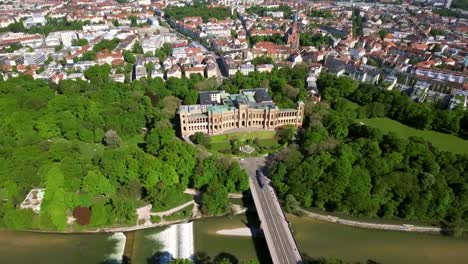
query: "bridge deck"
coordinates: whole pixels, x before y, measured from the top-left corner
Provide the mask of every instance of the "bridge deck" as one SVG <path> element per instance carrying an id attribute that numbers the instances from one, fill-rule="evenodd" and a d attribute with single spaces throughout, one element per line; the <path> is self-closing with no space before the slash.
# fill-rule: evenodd
<path id="1" fill-rule="evenodd" d="M 247 171 L 249 175 L 249 181 L 253 199 L 261 222 L 261 228 L 263 229 L 272 260 L 274 264 L 298 264 L 303 262 L 291 231 L 289 227 L 289 224 L 282 210 L 277 197 L 273 189 L 265 178 L 265 183 L 263 188 L 261 188 L 256 178 L 256 169 L 262 164 L 262 160 L 254 159 L 250 159 L 242 164 Z"/>

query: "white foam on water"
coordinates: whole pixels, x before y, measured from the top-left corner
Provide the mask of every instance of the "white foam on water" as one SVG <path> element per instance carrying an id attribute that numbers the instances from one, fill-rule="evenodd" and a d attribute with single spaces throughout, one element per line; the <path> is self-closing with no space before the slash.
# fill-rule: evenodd
<path id="1" fill-rule="evenodd" d="M 112 260 L 119 261 L 117 262 L 122 263 L 124 251 L 125 249 L 126 240 L 126 236 L 121 232 L 117 232 L 119 233 L 115 233 L 108 238 L 110 240 L 115 240 L 116 242 L 114 249 L 114 251 L 108 255 L 107 254 L 107 259 Z"/>
<path id="2" fill-rule="evenodd" d="M 194 255 L 194 248 L 193 227 L 193 222 L 189 222 L 191 223 L 187 223 L 178 225 L 178 245 L 179 251 L 178 258 L 193 259 Z"/>
<path id="3" fill-rule="evenodd" d="M 147 235 L 146 238 L 151 239 L 149 240 L 157 241 L 162 244 L 161 252 L 167 252 L 171 254 L 173 258 L 185 258 L 193 260 L 194 254 L 193 222 L 189 223 L 175 225 L 172 225 L 160 232 L 156 234 Z"/>

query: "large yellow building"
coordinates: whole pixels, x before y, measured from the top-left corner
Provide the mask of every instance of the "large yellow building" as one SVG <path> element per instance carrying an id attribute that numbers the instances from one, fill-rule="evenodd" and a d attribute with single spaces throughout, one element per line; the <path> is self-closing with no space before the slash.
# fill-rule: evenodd
<path id="1" fill-rule="evenodd" d="M 201 132 L 212 135 L 216 134 L 220 134 L 233 129 L 250 128 L 266 129 L 272 130 L 285 125 L 293 125 L 301 128 L 304 114 L 304 104 L 300 101 L 295 109 L 280 109 L 276 106 L 265 88 L 258 88 L 249 90 L 241 90 L 239 94 L 230 94 L 223 91 L 205 92 L 199 92 L 199 105 L 183 105 L 179 107 L 178 114 L 180 123 L 181 135 L 185 137 L 191 136 L 197 132 Z"/>

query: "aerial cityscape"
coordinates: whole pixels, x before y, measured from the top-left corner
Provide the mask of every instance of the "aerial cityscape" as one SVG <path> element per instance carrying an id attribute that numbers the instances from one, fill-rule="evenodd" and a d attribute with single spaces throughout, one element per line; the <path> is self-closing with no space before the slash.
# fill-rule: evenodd
<path id="1" fill-rule="evenodd" d="M 223 264 L 468 263 L 468 2 L 464 0 L 387 0 L 363 1 L 254 0 L 5 0 L 0 1 L 0 263 L 179 264 Z"/>

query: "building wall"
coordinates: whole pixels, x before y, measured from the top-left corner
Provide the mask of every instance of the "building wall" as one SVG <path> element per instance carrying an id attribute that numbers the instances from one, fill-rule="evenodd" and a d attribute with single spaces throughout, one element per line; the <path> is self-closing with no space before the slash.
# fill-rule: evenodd
<path id="1" fill-rule="evenodd" d="M 202 132 L 211 135 L 221 134 L 227 131 L 237 128 L 254 128 L 272 130 L 285 125 L 293 125 L 296 127 L 302 127 L 302 123 L 304 114 L 304 107 L 303 103 L 299 103 L 297 109 L 254 109 L 250 108 L 246 105 L 240 105 L 239 108 L 221 113 L 213 113 L 209 112 L 205 114 L 201 114 L 179 113 L 179 118 L 181 131 L 181 135 L 185 137 L 190 136 L 198 132 Z"/>

